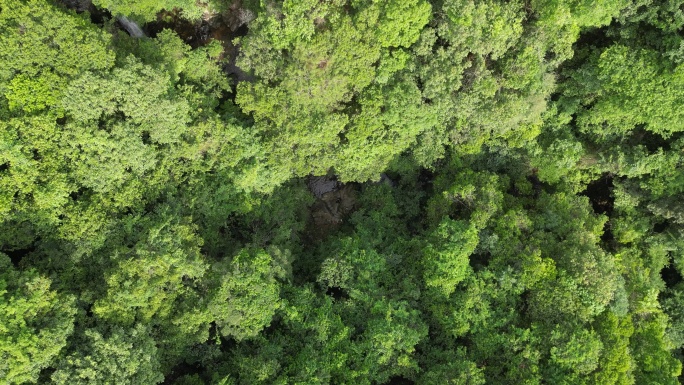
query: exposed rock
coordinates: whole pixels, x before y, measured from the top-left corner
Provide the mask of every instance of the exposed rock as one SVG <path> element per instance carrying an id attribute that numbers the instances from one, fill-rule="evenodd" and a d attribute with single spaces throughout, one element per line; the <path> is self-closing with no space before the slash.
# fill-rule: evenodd
<path id="1" fill-rule="evenodd" d="M 356 209 L 356 188 L 352 185 L 345 185 L 339 184 L 336 188 L 323 194 L 310 208 L 311 216 L 308 232 L 314 239 L 322 239 L 342 225 L 346 217 Z"/>
<path id="2" fill-rule="evenodd" d="M 141 38 L 146 36 L 138 24 L 130 20 L 124 16 L 118 16 L 117 19 L 120 25 L 133 37 L 137 38 Z"/>
<path id="3" fill-rule="evenodd" d="M 340 184 L 336 179 L 326 176 L 318 176 L 314 177 L 310 177 L 308 181 L 308 186 L 310 190 L 316 197 L 316 198 L 320 199 L 326 194 L 334 191 L 339 188 Z"/>
<path id="4" fill-rule="evenodd" d="M 251 10 L 243 8 L 241 0 L 235 0 L 231 5 L 222 15 L 222 17 L 226 25 L 234 32 L 243 26 L 247 24 L 256 18 L 256 16 Z"/>
<path id="5" fill-rule="evenodd" d="M 312 176 L 308 178 L 307 185 L 312 194 L 317 198 L 310 208 L 310 219 L 307 232 L 313 240 L 319 240 L 324 238 L 329 234 L 337 229 L 343 224 L 345 219 L 356 209 L 356 200 L 357 190 L 355 184 L 344 184 L 340 182 L 333 176 Z"/>

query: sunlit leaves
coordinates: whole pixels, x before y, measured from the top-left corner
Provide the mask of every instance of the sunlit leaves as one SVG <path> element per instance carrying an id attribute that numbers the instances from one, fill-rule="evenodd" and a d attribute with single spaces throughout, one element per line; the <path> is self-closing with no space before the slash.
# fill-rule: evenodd
<path id="1" fill-rule="evenodd" d="M 81 384 L 109 384 L 115 382 L 119 384 L 157 384 L 163 381 L 164 377 L 161 372 L 161 368 L 157 355 L 157 349 L 153 339 L 149 336 L 150 330 L 142 325 L 137 325 L 131 329 L 116 328 L 106 331 L 91 329 L 86 329 L 78 339 L 77 350 L 61 359 L 56 366 L 56 370 L 51 377 L 53 382 L 60 385 Z"/>
<path id="2" fill-rule="evenodd" d="M 187 0 L 145 0 L 141 1 L 135 0 L 96 0 L 92 2 L 97 6 L 108 9 L 113 15 L 117 16 L 121 15 L 131 17 L 138 20 L 147 22 L 155 20 L 158 13 L 164 10 L 171 11 L 176 8 L 183 11 L 184 16 L 190 19 L 197 19 L 201 16 L 202 12 L 201 8 L 195 2 Z"/>
<path id="3" fill-rule="evenodd" d="M 244 249 L 233 259 L 228 268 L 218 281 L 220 285 L 209 305 L 209 309 L 223 335 L 233 337 L 238 340 L 256 336 L 263 328 L 269 325 L 275 313 L 282 305 L 280 298 L 280 283 L 276 280 L 285 273 L 268 253 L 262 250 L 249 251 Z"/>
<path id="4" fill-rule="evenodd" d="M 41 370 L 50 366 L 66 344 L 67 338 L 74 330 L 74 299 L 60 294 L 51 289 L 51 280 L 31 270 L 24 272 L 15 270 L 7 256 L 0 252 L 0 376 L 4 383 L 35 383 Z"/>
<path id="5" fill-rule="evenodd" d="M 443 221 L 435 232 L 430 244 L 425 247 L 423 258 L 425 269 L 424 275 L 427 286 L 437 288 L 443 295 L 448 296 L 456 289 L 456 285 L 464 279 L 469 271 L 469 258 L 478 243 L 478 233 L 477 228 L 462 221 L 447 220 Z"/>

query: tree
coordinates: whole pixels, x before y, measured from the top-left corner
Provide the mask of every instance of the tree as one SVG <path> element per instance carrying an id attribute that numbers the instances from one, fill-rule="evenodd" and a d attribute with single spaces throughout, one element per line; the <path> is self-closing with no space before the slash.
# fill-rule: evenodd
<path id="1" fill-rule="evenodd" d="M 76 384 L 397 384 L 674 384 L 681 372 L 684 312 L 681 304 L 684 264 L 684 143 L 682 117 L 684 0 L 539 0 L 517 1 L 477 0 L 237 0 L 82 1 L 4 0 L 0 10 L 0 382 Z M 151 37 L 136 38 L 120 31 L 123 15 L 145 26 Z M 191 46 L 182 41 L 186 26 L 211 37 Z M 320 174 L 333 191 L 323 196 L 311 181 Z M 176 24 L 161 20 L 170 15 L 188 19 Z M 225 74 L 240 67 L 235 82 Z M 333 224 L 322 224 L 324 208 Z M 246 29 L 235 25 L 253 17 Z"/>
<path id="2" fill-rule="evenodd" d="M 566 92 L 567 96 L 593 93 L 593 98 L 582 100 L 585 105 L 591 103 L 591 107 L 578 115 L 578 125 L 583 131 L 602 138 L 626 133 L 642 124 L 644 129 L 665 137 L 684 129 L 682 118 L 678 112 L 670 113 L 672 106 L 680 104 L 682 97 L 679 85 L 684 79 L 682 69 L 661 58 L 659 52 L 640 48 L 634 49 L 624 45 L 616 44 L 601 52 L 596 54 L 586 66 L 587 71 L 578 71 Z"/>
<path id="3" fill-rule="evenodd" d="M 51 366 L 67 343 L 67 339 L 74 331 L 74 316 L 76 312 L 73 297 L 60 294 L 50 289 L 51 283 L 49 279 L 39 274 L 34 270 L 21 271 L 14 268 L 9 258 L 0 252 L 0 375 L 4 384 L 36 383 L 42 370 Z"/>
<path id="4" fill-rule="evenodd" d="M 199 300 L 199 293 L 196 292 L 198 284 L 208 268 L 200 253 L 201 240 L 197 238 L 192 227 L 187 225 L 173 222 L 162 217 L 155 222 L 145 223 L 148 233 L 134 246 L 129 250 L 121 249 L 109 258 L 118 263 L 106 275 L 107 289 L 106 294 L 94 304 L 93 311 L 97 316 L 113 323 L 129 326 L 137 322 L 148 324 L 155 324 L 173 316 L 176 311 L 184 307 L 179 303 L 186 302 L 191 303 Z"/>
<path id="5" fill-rule="evenodd" d="M 42 0 L 27 2 L 16 0 L 9 0 L 4 3 L 0 17 L 0 44 L 3 48 L 0 53 L 0 94 L 14 98 L 17 111 L 24 102 L 18 95 L 14 96 L 12 92 L 8 92 L 7 86 L 15 77 L 21 75 L 15 82 L 15 87 L 35 87 L 40 85 L 51 88 L 53 92 L 57 92 L 65 86 L 65 80 L 72 79 L 88 71 L 102 71 L 113 67 L 114 53 L 106 48 L 112 39 L 108 34 L 91 23 L 84 17 L 71 12 L 66 12 L 53 4 Z M 31 98 L 45 99 L 50 93 L 31 92 L 22 95 Z M 30 110 L 37 108 L 36 101 L 27 101 Z M 54 80 L 48 84 L 48 79 Z"/>
<path id="6" fill-rule="evenodd" d="M 678 384 L 677 378 L 681 373 L 682 363 L 674 357 L 670 351 L 672 347 L 665 333 L 667 319 L 665 315 L 656 313 L 649 320 L 645 320 L 637 323 L 630 345 L 633 350 L 633 356 L 636 362 L 635 379 L 637 383 L 668 384 Z"/>
<path id="7" fill-rule="evenodd" d="M 612 312 L 608 311 L 598 317 L 596 332 L 600 335 L 603 346 L 603 350 L 598 362 L 600 370 L 596 371 L 593 375 L 593 383 L 598 384 L 614 384 L 618 385 L 635 383 L 633 372 L 634 364 L 630 349 L 630 338 L 634 330 L 633 323 L 631 317 L 627 317 L 621 318 Z"/>
<path id="8" fill-rule="evenodd" d="M 243 250 L 231 260 L 230 265 L 220 264 L 216 266 L 222 273 L 219 278 L 215 280 L 219 285 L 212 295 L 208 308 L 224 336 L 230 336 L 239 341 L 246 338 L 254 337 L 265 327 L 269 325 L 276 311 L 283 305 L 280 296 L 280 284 L 277 280 L 286 278 L 286 271 L 279 262 L 288 262 L 275 260 L 272 255 L 263 250 Z"/>
<path id="9" fill-rule="evenodd" d="M 429 244 L 424 248 L 423 261 L 425 282 L 427 287 L 436 289 L 443 295 L 448 296 L 456 290 L 456 285 L 464 279 L 470 272 L 469 260 L 478 243 L 478 231 L 476 227 L 463 221 L 456 221 L 445 219 L 436 230 Z"/>
<path id="10" fill-rule="evenodd" d="M 0 105 L 0 140 L 2 165 L 1 176 L 0 221 L 12 230 L 0 235 L 0 243 L 11 249 L 27 247 L 33 234 L 43 232 L 59 223 L 63 207 L 69 203 L 69 194 L 76 190 L 64 173 L 63 155 L 55 143 L 61 132 L 57 120 L 65 115 L 60 103 L 69 82 L 86 72 L 106 71 L 114 65 L 114 53 L 107 48 L 111 41 L 110 36 L 81 15 L 65 11 L 51 3 L 40 1 L 28 2 L 11 0 L 4 3 L 0 12 Z"/>
<path id="11" fill-rule="evenodd" d="M 404 82 L 395 95 L 408 93 L 414 99 L 409 102 L 391 101 L 398 109 L 393 112 L 391 104 L 386 107 L 394 113 L 386 117 L 390 127 L 401 119 L 402 107 L 408 105 L 420 114 L 414 125 L 387 134 L 384 125 L 368 124 L 368 119 L 379 113 L 380 105 L 364 112 L 351 129 L 347 128 L 353 115 L 345 110 L 354 95 L 361 95 L 376 78 L 376 62 L 380 59 L 381 82 L 387 82 L 391 73 L 403 69 L 401 54 L 391 55 L 388 48 L 408 46 L 418 38 L 419 30 L 427 21 L 430 8 L 423 0 L 408 3 L 352 2 L 354 13 L 349 15 L 338 1 L 325 3 L 314 2 L 273 4 L 265 9 L 252 24 L 248 35 L 241 40 L 242 48 L 238 63 L 241 68 L 254 71 L 258 81 L 238 84 L 236 101 L 244 112 L 252 114 L 256 128 L 264 138 L 271 157 L 268 161 L 271 175 L 275 178 L 292 175 L 323 174 L 332 166 L 340 169 L 345 180 L 364 180 L 377 177 L 381 167 L 366 170 L 372 163 L 359 164 L 354 158 L 351 166 L 346 164 L 366 143 L 367 139 L 387 142 L 374 157 L 386 165 L 391 158 L 410 145 L 413 139 L 426 125 L 427 111 L 422 113 L 414 84 Z M 339 139 L 350 131 L 348 141 Z M 369 95 L 378 95 L 371 88 Z"/>
<path id="12" fill-rule="evenodd" d="M 141 325 L 137 325 L 129 329 L 115 327 L 108 331 L 93 329 L 84 330 L 83 335 L 78 337 L 77 351 L 63 357 L 56 365 L 56 370 L 50 377 L 55 384 L 109 384 L 113 382 L 124 384 L 157 384 L 162 382 L 164 377 L 160 370 L 160 364 L 157 357 L 157 349 L 152 339 L 149 335 L 150 330 Z"/>
<path id="13" fill-rule="evenodd" d="M 481 368 L 478 368 L 476 364 L 468 359 L 468 354 L 465 349 L 461 348 L 455 350 L 440 350 L 434 349 L 428 357 L 427 355 L 425 366 L 427 370 L 419 375 L 419 379 L 420 383 L 431 385 L 443 384 L 454 385 L 478 385 L 485 384 L 485 380 Z"/>
<path id="14" fill-rule="evenodd" d="M 143 22 L 147 22 L 155 20 L 158 13 L 162 11 L 171 11 L 178 9 L 183 11 L 183 16 L 189 19 L 198 19 L 202 13 L 202 9 L 194 2 L 186 0 L 165 0 L 161 1 L 155 0 L 136 1 L 132 0 L 115 1 L 111 0 L 94 0 L 92 3 L 99 7 L 108 9 L 115 16 L 121 15 L 131 17 L 136 20 Z"/>

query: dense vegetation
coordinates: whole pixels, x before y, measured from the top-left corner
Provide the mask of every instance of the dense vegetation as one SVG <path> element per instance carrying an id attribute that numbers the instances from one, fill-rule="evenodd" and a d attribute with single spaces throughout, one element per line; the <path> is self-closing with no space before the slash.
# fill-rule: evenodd
<path id="1" fill-rule="evenodd" d="M 245 384 L 555 384 L 678 384 L 684 337 L 684 0 L 184 0 L 0 0 L 0 384 Z M 126 21 L 137 22 L 148 36 L 135 38 L 124 31 Z"/>

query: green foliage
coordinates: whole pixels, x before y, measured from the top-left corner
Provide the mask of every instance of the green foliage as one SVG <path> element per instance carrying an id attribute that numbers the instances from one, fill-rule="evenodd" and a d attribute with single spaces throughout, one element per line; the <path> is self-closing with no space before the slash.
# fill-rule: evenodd
<path id="1" fill-rule="evenodd" d="M 172 11 L 176 9 L 182 10 L 184 16 L 190 19 L 197 19 L 202 15 L 202 10 L 195 1 L 183 0 L 145 0 L 141 1 L 135 0 L 94 0 L 92 3 L 98 7 L 105 8 L 111 12 L 115 16 L 121 15 L 131 17 L 136 20 L 146 22 L 155 20 L 158 13 L 162 11 Z"/>
<path id="2" fill-rule="evenodd" d="M 361 347 L 364 351 L 362 362 L 362 370 L 372 372 L 368 377 L 369 381 L 383 382 L 388 380 L 392 372 L 397 373 L 417 370 L 417 365 L 412 355 L 415 346 L 427 333 L 427 327 L 419 320 L 419 311 L 410 308 L 405 302 L 383 301 L 377 301 L 371 309 L 371 318 L 367 324 L 367 328 L 361 336 Z"/>
<path id="3" fill-rule="evenodd" d="M 359 1 L 357 0 L 352 2 L 354 6 L 360 8 L 362 13 L 367 12 L 371 15 L 377 17 L 377 26 L 376 35 L 382 47 L 408 47 L 416 41 L 422 28 L 429 22 L 431 7 L 427 1 L 418 0 L 402 1 L 393 0 L 389 1 Z"/>
<path id="4" fill-rule="evenodd" d="M 82 1 L 6 0 L 0 3 L 0 383 L 91 384 L 500 384 L 505 385 L 574 384 L 677 384 L 684 342 L 683 274 L 684 270 L 684 157 L 682 0 L 529 0 L 385 0 L 206 0 Z M 150 37 L 134 38 L 120 29 L 123 15 L 140 24 Z"/>
<path id="5" fill-rule="evenodd" d="M 425 269 L 424 274 L 426 285 L 430 288 L 435 288 L 447 297 L 456 289 L 456 285 L 464 279 L 469 271 L 469 258 L 478 243 L 478 232 L 477 228 L 462 221 L 447 220 L 443 221 L 435 232 L 431 241 L 424 249 L 423 262 Z"/>
<path id="6" fill-rule="evenodd" d="M 352 119 L 344 134 L 346 145 L 339 156 L 339 165 L 334 167 L 343 181 L 376 179 L 381 172 L 387 168 L 392 159 L 410 147 L 421 133 L 430 130 L 436 123 L 434 110 L 422 104 L 420 91 L 414 81 L 406 79 L 398 79 L 390 85 L 382 87 L 370 87 L 360 99 L 361 112 Z"/>
<path id="7" fill-rule="evenodd" d="M 602 370 L 597 371 L 594 375 L 594 383 L 599 384 L 634 384 L 633 369 L 634 363 L 630 353 L 629 340 L 633 333 L 634 329 L 631 318 L 627 317 L 621 319 L 612 312 L 605 312 L 598 318 L 596 331 L 600 334 L 603 345 L 603 350 L 599 362 L 599 366 Z"/>
<path id="8" fill-rule="evenodd" d="M 34 1 L 8 0 L 3 2 L 0 18 L 0 78 L 0 93 L 4 95 L 8 93 L 6 89 L 8 82 L 18 75 L 24 75 L 24 80 L 17 80 L 15 87 L 19 87 L 23 82 L 23 87 L 47 87 L 53 89 L 61 84 L 46 84 L 47 79 L 57 77 L 70 79 L 78 76 L 85 72 L 105 70 L 113 65 L 114 53 L 106 49 L 111 39 L 110 35 L 91 23 L 81 15 L 66 12 L 47 1 Z M 45 95 L 29 95 L 35 98 L 46 99 Z"/>
<path id="9" fill-rule="evenodd" d="M 580 374 L 585 374 L 593 371 L 597 368 L 600 355 L 603 349 L 603 345 L 598 337 L 594 332 L 586 330 L 581 330 L 568 336 L 567 331 L 556 329 L 551 335 L 551 343 L 555 346 L 550 349 L 552 363 L 564 369 L 576 372 Z"/>
<path id="10" fill-rule="evenodd" d="M 0 252 L 0 358 L 1 356 L 0 373 L 3 384 L 36 383 L 41 370 L 50 367 L 67 343 L 67 339 L 74 330 L 74 298 L 62 295 L 50 289 L 51 281 L 33 270 L 19 271 L 12 266 L 9 258 Z"/>
<path id="11" fill-rule="evenodd" d="M 103 319 L 124 325 L 130 325 L 136 322 L 151 323 L 153 319 L 165 319 L 184 306 L 178 302 L 193 302 L 198 300 L 198 295 L 193 292 L 193 282 L 201 279 L 208 267 L 203 261 L 199 250 L 200 242 L 194 234 L 192 228 L 186 225 L 162 222 L 156 225 L 149 225 L 149 235 L 143 238 L 126 253 L 119 252 L 111 259 L 119 262 L 107 276 L 107 294 L 95 303 L 93 309 L 94 314 Z"/>
<path id="12" fill-rule="evenodd" d="M 637 370 L 635 370 L 635 377 L 636 383 L 671 384 L 678 384 L 676 377 L 681 374 L 682 364 L 680 361 L 673 357 L 670 351 L 669 341 L 665 334 L 665 327 L 667 320 L 666 316 L 662 314 L 657 314 L 649 320 L 643 320 L 637 324 L 633 337 L 632 346 L 634 350 L 634 356 L 637 366 Z"/>
<path id="13" fill-rule="evenodd" d="M 148 329 L 141 325 L 128 330 L 116 328 L 104 333 L 98 330 L 90 329 L 84 331 L 83 336 L 78 337 L 78 351 L 65 356 L 56 364 L 57 369 L 52 375 L 52 381 L 56 384 L 109 384 L 114 382 L 124 384 L 157 384 L 163 381 L 164 377 L 160 371 L 160 365 L 156 356 L 157 350 L 154 341 L 150 338 Z"/>
<path id="14" fill-rule="evenodd" d="M 272 255 L 263 250 L 243 250 L 231 261 L 230 265 L 219 270 L 227 270 L 215 280 L 220 285 L 217 290 L 212 296 L 208 308 L 224 336 L 231 336 L 237 340 L 254 337 L 265 327 L 269 325 L 275 313 L 282 305 L 280 298 L 280 284 L 277 279 L 286 277 L 286 271 Z"/>
<path id="15" fill-rule="evenodd" d="M 253 115 L 256 129 L 265 137 L 269 151 L 278 163 L 269 165 L 275 179 L 293 175 L 303 176 L 312 172 L 322 174 L 331 166 L 340 170 L 343 180 L 374 180 L 394 156 L 409 147 L 419 133 L 430 125 L 429 110 L 421 108 L 419 92 L 415 84 L 406 80 L 384 90 L 372 87 L 365 91 L 376 77 L 376 62 L 380 61 L 380 83 L 388 83 L 392 72 L 401 70 L 406 59 L 399 53 L 390 54 L 389 47 L 407 47 L 417 39 L 421 28 L 427 21 L 430 7 L 425 1 L 408 2 L 353 2 L 354 15 L 346 14 L 338 2 L 320 3 L 315 2 L 272 4 L 251 24 L 250 33 L 241 40 L 242 48 L 237 64 L 244 69 L 252 70 L 258 78 L 256 82 L 244 82 L 238 85 L 236 101 L 243 111 Z M 366 101 L 359 115 L 344 110 L 356 94 Z M 357 159 L 360 150 L 377 145 L 377 154 L 368 159 Z M 384 108 L 384 123 L 373 121 Z M 393 127 L 407 118 L 411 124 L 407 127 Z M 378 95 L 387 94 L 386 102 L 379 103 Z"/>
<path id="16" fill-rule="evenodd" d="M 479 55 L 490 55 L 493 60 L 497 59 L 513 46 L 521 36 L 523 31 L 521 9 L 516 2 L 504 3 L 493 1 L 451 0 L 443 3 L 442 10 L 447 18 L 447 22 L 440 26 L 440 35 L 451 41 L 458 42 L 459 48 Z"/>
<path id="17" fill-rule="evenodd" d="M 667 60 L 662 60 L 657 52 L 644 49 L 633 49 L 620 45 L 615 45 L 600 53 L 595 62 L 591 60 L 589 70 L 579 71 L 570 86 L 579 90 L 571 89 L 567 95 L 591 93 L 592 98 L 583 102 L 592 104 L 591 108 L 577 116 L 580 129 L 603 138 L 625 133 L 639 125 L 643 125 L 644 129 L 666 137 L 683 129 L 682 119 L 674 106 L 681 104 L 680 84 L 682 80 L 682 69 L 678 66 L 672 66 Z M 601 131 L 595 128 L 602 127 Z"/>
<path id="18" fill-rule="evenodd" d="M 538 15 L 540 22 L 545 23 L 567 23 L 569 21 L 576 25 L 581 27 L 596 26 L 602 26 L 610 23 L 611 18 L 617 16 L 619 11 L 629 5 L 630 2 L 625 0 L 615 0 L 605 1 L 598 4 L 590 1 L 582 0 L 561 1 L 551 0 L 536 0 L 532 2 L 532 6 Z"/>
<path id="19" fill-rule="evenodd" d="M 486 383 L 481 369 L 473 362 L 468 360 L 466 350 L 462 348 L 454 351 L 442 350 L 433 351 L 426 358 L 430 364 L 428 369 L 420 375 L 419 379 L 420 383 L 431 385 L 445 384 L 452 385 L 481 385 Z"/>

